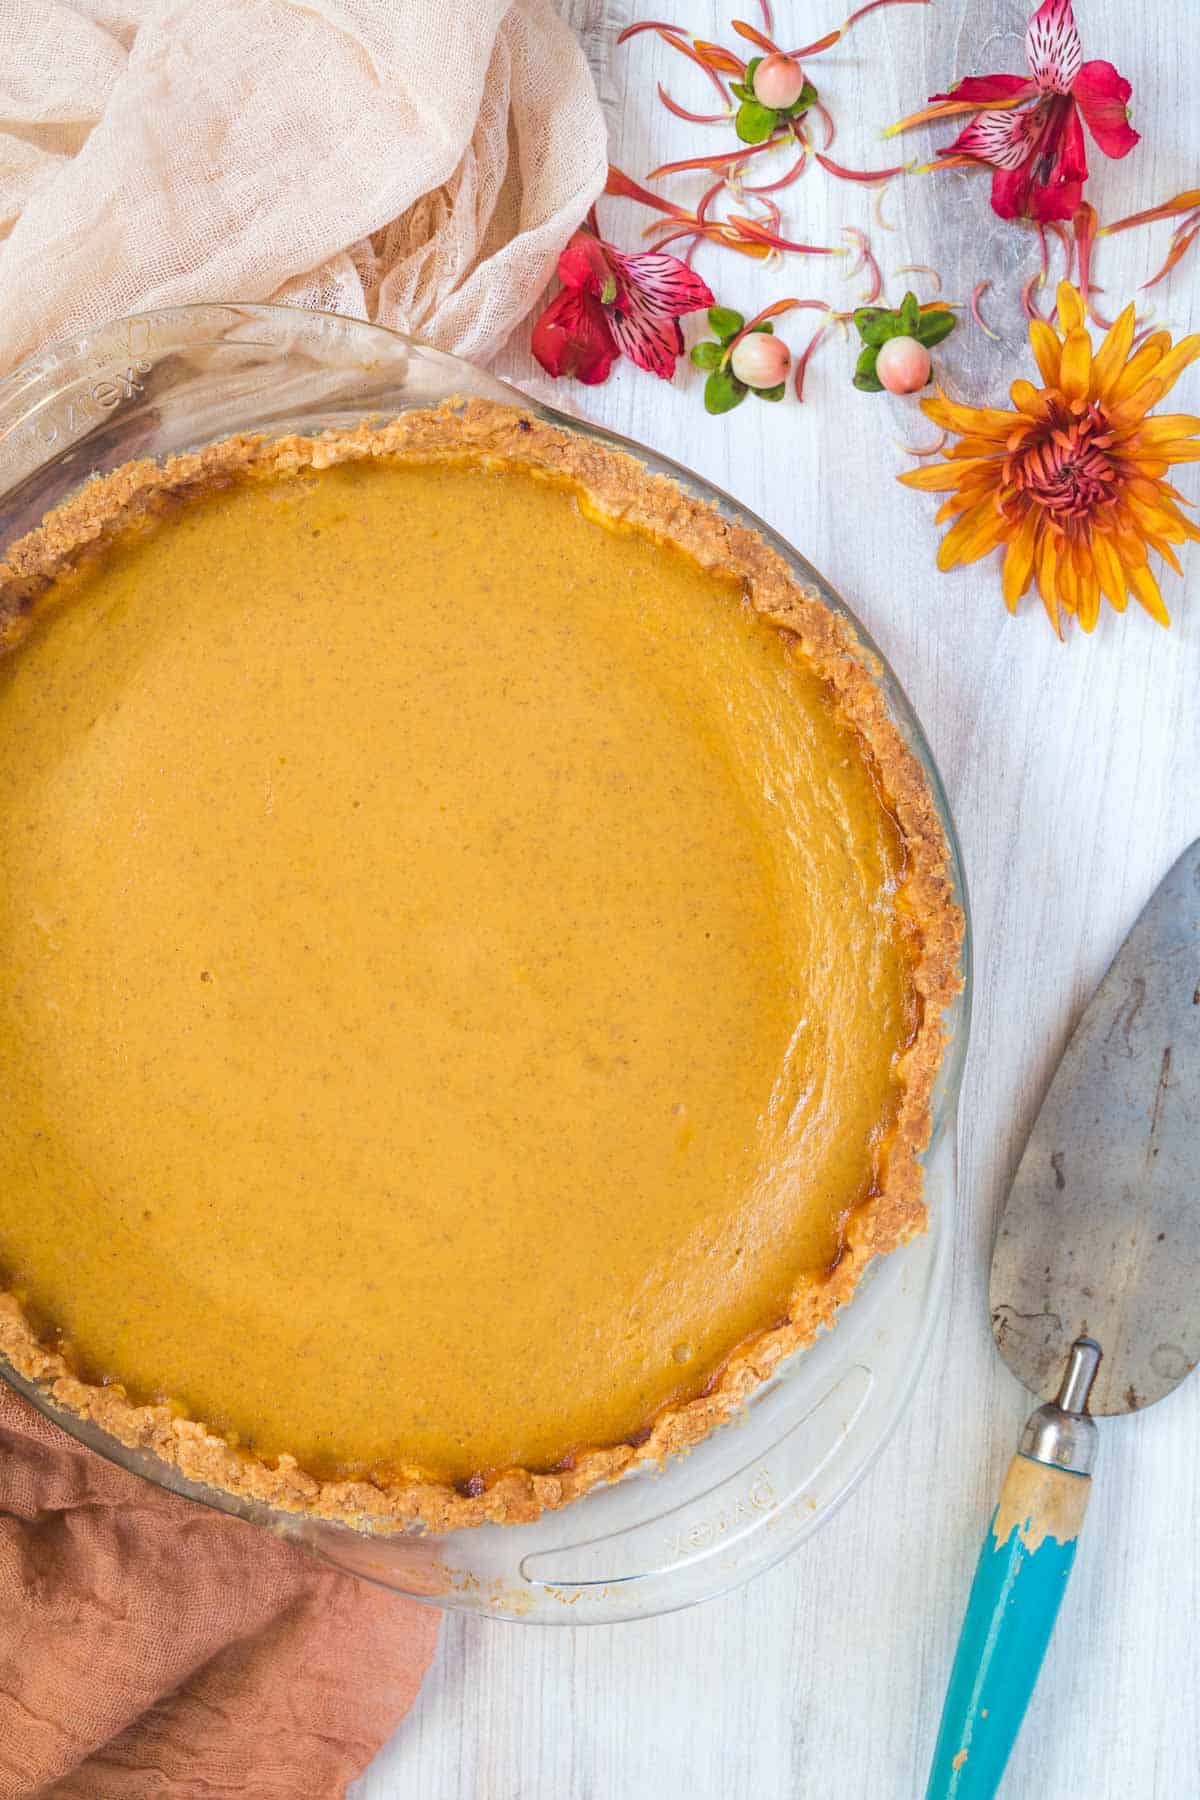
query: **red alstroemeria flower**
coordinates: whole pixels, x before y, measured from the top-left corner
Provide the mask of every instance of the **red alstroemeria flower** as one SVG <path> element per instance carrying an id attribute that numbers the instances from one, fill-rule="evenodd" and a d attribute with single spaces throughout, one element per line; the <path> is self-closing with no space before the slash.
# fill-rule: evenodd
<path id="1" fill-rule="evenodd" d="M 1085 62 L 1070 0 L 1046 0 L 1031 19 L 1025 39 L 1031 77 L 1002 74 L 966 78 L 946 94 L 933 96 L 929 107 L 892 127 L 893 132 L 921 122 L 973 111 L 977 115 L 953 143 L 940 150 L 933 169 L 963 159 L 993 167 L 991 206 L 1001 218 L 1028 218 L 1040 223 L 1070 220 L 1079 206 L 1088 170 L 1080 115 L 1101 152 L 1113 159 L 1124 157 L 1140 139 L 1127 120 L 1131 86 L 1106 60 Z"/>
<path id="2" fill-rule="evenodd" d="M 550 302 L 534 327 L 531 347 L 536 358 L 551 376 L 572 376 L 588 385 L 604 382 L 619 354 L 665 379 L 671 379 L 684 344 L 678 318 L 713 303 L 712 291 L 679 259 L 661 251 L 626 255 L 600 240 L 593 230 L 584 226 L 574 236 L 560 255 L 557 272 L 564 288 Z"/>

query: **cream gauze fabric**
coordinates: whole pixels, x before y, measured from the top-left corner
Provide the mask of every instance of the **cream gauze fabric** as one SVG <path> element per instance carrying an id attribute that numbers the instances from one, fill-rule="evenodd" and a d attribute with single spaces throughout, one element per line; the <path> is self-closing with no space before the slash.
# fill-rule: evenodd
<path id="1" fill-rule="evenodd" d="M 26 0 L 0 0 L 0 373 L 38 348 L 112 316 L 153 307 L 206 300 L 274 300 L 366 317 L 480 361 L 492 356 L 550 279 L 558 252 L 604 185 L 607 151 L 602 109 L 579 42 L 549 0 Z"/>

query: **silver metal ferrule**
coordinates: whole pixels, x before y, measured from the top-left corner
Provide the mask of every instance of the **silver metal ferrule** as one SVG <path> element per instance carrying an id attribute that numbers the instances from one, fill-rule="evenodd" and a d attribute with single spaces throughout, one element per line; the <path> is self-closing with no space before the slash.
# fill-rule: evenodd
<path id="1" fill-rule="evenodd" d="M 1102 1355 L 1099 1344 L 1088 1338 L 1080 1338 L 1073 1345 L 1058 1399 L 1038 1408 L 1026 1422 L 1018 1447 L 1020 1453 L 1038 1462 L 1086 1476 L 1092 1472 L 1098 1445 L 1098 1433 L 1094 1422 L 1086 1412 L 1087 1401 Z"/>

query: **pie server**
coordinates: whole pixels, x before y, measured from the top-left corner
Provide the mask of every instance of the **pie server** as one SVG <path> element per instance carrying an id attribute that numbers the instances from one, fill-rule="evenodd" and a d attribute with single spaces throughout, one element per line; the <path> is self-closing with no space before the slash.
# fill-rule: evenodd
<path id="1" fill-rule="evenodd" d="M 1098 1433 L 1092 1416 L 1138 1411 L 1176 1388 L 1200 1356 L 1200 839 L 1177 862 L 1141 914 L 1071 1039 L 1038 1116 L 1011 1189 L 993 1255 L 989 1302 L 996 1344 L 1010 1368 L 1043 1401 L 1025 1426 L 981 1551 L 951 1674 L 926 1800 L 981 1800 L 995 1793 L 1030 1698 L 1072 1565 L 1089 1494 Z"/>

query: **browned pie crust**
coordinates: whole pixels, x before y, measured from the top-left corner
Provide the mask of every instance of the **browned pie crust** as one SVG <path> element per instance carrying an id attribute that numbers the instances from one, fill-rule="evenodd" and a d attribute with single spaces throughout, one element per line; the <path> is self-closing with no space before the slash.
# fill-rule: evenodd
<path id="1" fill-rule="evenodd" d="M 884 801 L 898 823 L 906 851 L 906 873 L 895 902 L 912 926 L 916 949 L 912 978 L 921 1019 L 901 1060 L 902 1102 L 882 1160 L 880 1188 L 850 1214 L 842 1253 L 832 1268 L 798 1281 L 787 1320 L 744 1343 L 727 1359 L 702 1397 L 663 1409 L 637 1441 L 588 1448 L 551 1473 L 509 1468 L 467 1493 L 440 1481 L 316 1480 L 287 1455 L 268 1465 L 164 1404 L 134 1405 L 118 1383 L 101 1386 L 79 1380 L 59 1351 L 42 1343 L 13 1293 L 0 1293 L 0 1353 L 58 1407 L 91 1421 L 124 1444 L 154 1453 L 189 1479 L 280 1509 L 382 1532 L 419 1524 L 438 1531 L 491 1522 L 527 1521 L 644 1461 L 659 1461 L 694 1444 L 725 1419 L 784 1356 L 809 1342 L 853 1292 L 868 1263 L 922 1229 L 926 1219 L 919 1154 L 929 1140 L 932 1088 L 945 1045 L 942 1011 L 957 990 L 963 922 L 950 890 L 947 843 L 924 774 L 889 715 L 871 662 L 847 624 L 794 579 L 782 558 L 758 536 L 633 459 L 513 408 L 475 398 L 316 438 L 237 436 L 162 464 L 140 460 L 91 481 L 13 547 L 0 569 L 0 652 L 17 642 L 34 599 L 62 569 L 139 520 L 157 517 L 190 497 L 234 480 L 396 453 L 436 462 L 466 457 L 518 465 L 575 486 L 582 506 L 609 523 L 626 524 L 681 547 L 701 565 L 740 577 L 747 602 L 782 630 L 823 678 L 867 748 Z"/>

